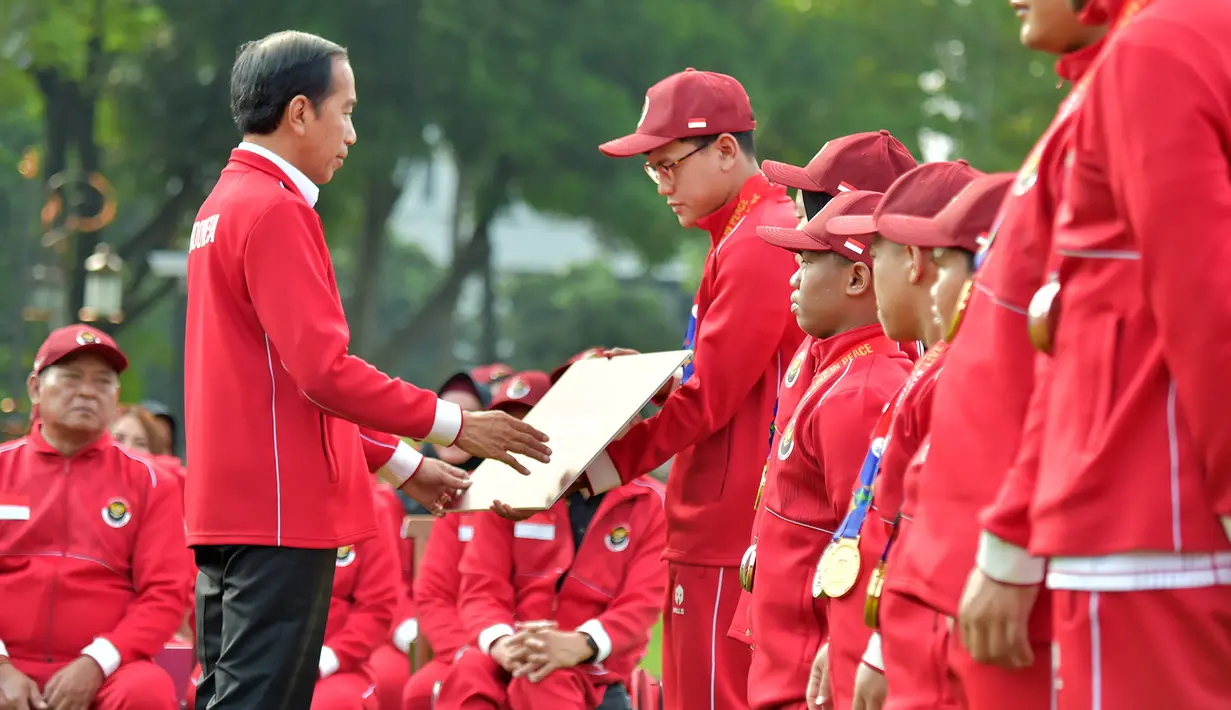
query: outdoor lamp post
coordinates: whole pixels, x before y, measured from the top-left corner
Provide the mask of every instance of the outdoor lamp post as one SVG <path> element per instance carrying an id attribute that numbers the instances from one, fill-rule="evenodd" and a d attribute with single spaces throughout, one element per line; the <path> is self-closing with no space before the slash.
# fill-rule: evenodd
<path id="1" fill-rule="evenodd" d="M 59 324 L 63 317 L 66 305 L 65 288 L 63 273 L 57 266 L 41 264 L 36 264 L 32 269 L 28 300 L 23 311 L 24 320 L 30 322 L 47 322 L 54 327 Z"/>
<path id="2" fill-rule="evenodd" d="M 99 243 L 94 252 L 85 261 L 85 278 L 83 304 L 79 312 L 79 319 L 84 322 L 93 322 L 101 319 L 114 323 L 119 323 L 123 320 L 122 301 L 122 284 L 123 261 L 119 255 L 112 252 L 107 244 Z"/>

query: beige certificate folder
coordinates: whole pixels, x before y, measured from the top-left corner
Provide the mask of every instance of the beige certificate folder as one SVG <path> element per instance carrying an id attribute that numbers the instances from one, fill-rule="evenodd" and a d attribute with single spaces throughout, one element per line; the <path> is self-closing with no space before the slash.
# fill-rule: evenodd
<path id="1" fill-rule="evenodd" d="M 689 350 L 581 360 L 572 365 L 524 419 L 549 436 L 553 459 L 546 464 L 523 457 L 517 457 L 532 473 L 524 477 L 500 461 L 485 460 L 473 473 L 473 484 L 463 496 L 454 510 L 465 511 L 485 510 L 498 500 L 518 510 L 539 511 L 549 509 L 635 415 L 672 376 L 689 355 Z"/>

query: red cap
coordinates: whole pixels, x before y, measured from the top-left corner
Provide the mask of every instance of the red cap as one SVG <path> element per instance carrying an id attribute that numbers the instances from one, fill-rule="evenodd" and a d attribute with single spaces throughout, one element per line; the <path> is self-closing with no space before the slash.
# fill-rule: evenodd
<path id="1" fill-rule="evenodd" d="M 504 363 L 497 362 L 484 365 L 480 365 L 473 368 L 468 373 L 471 378 L 476 382 L 483 385 L 489 385 L 497 381 L 510 375 L 514 372 L 512 368 Z"/>
<path id="2" fill-rule="evenodd" d="M 1015 176 L 1011 173 L 994 173 L 979 176 L 966 185 L 943 209 L 932 218 L 903 216 L 894 217 L 891 234 L 884 235 L 895 243 L 926 248 L 957 248 L 976 253 L 986 241 L 989 232 Z"/>
<path id="3" fill-rule="evenodd" d="M 885 195 L 878 192 L 864 191 L 842 192 L 835 197 L 801 229 L 796 229 L 768 226 L 757 226 L 758 235 L 769 244 L 793 251 L 833 251 L 855 261 L 871 265 L 867 239 L 854 236 L 840 236 L 832 234 L 827 228 L 832 219 L 842 216 L 860 215 L 871 216 Z"/>
<path id="4" fill-rule="evenodd" d="M 550 374 L 550 382 L 554 385 L 571 365 L 580 360 L 601 357 L 606 348 L 600 346 L 596 346 L 582 351 L 572 356 L 563 364 L 553 370 Z"/>
<path id="5" fill-rule="evenodd" d="M 826 228 L 832 233 L 839 235 L 854 235 L 880 233 L 892 241 L 896 241 L 887 231 L 892 231 L 894 220 L 900 216 L 931 217 L 938 213 L 965 185 L 983 173 L 971 167 L 964 159 L 953 162 L 938 162 L 924 164 L 906 173 L 895 182 L 886 193 L 873 216 L 850 216 L 838 217 L 830 221 Z"/>
<path id="6" fill-rule="evenodd" d="M 535 406 L 552 385 L 549 377 L 546 373 L 539 371 L 523 371 L 515 374 L 502 381 L 496 386 L 490 409 L 502 409 L 511 404 L 524 404 L 530 407 Z"/>
<path id="7" fill-rule="evenodd" d="M 735 79 L 727 75 L 689 68 L 659 81 L 647 91 L 641 117 L 634 133 L 602 144 L 598 150 L 610 157 L 624 158 L 647 153 L 678 139 L 692 137 L 752 131 L 756 125 L 749 98 L 743 86 Z"/>
<path id="8" fill-rule="evenodd" d="M 110 364 L 117 373 L 122 373 L 128 366 L 128 360 L 113 339 L 104 332 L 83 324 L 77 324 L 60 328 L 51 332 L 40 347 L 35 357 L 33 369 L 36 374 L 40 373 L 48 367 L 71 355 L 82 353 L 90 353 L 98 355 Z"/>
<path id="9" fill-rule="evenodd" d="M 832 195 L 856 190 L 884 192 L 902 175 L 916 167 L 916 161 L 908 149 L 886 130 L 848 135 L 827 142 L 804 168 L 769 160 L 762 162 L 762 170 L 771 181 L 787 187 Z"/>

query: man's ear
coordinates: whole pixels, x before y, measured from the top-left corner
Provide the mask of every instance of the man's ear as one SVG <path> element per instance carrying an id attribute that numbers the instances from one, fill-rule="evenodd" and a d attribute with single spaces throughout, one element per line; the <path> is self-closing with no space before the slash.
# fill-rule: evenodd
<path id="1" fill-rule="evenodd" d="M 719 136 L 712 148 L 717 151 L 724 167 L 728 165 L 734 165 L 740 154 L 738 143 L 732 135 L 728 133 L 724 133 Z"/>
<path id="2" fill-rule="evenodd" d="M 931 256 L 918 247 L 914 246 L 906 246 L 911 265 L 909 275 L 909 282 L 912 284 L 917 284 L 924 279 L 928 272 Z"/>
<path id="3" fill-rule="evenodd" d="M 861 262 L 855 262 L 850 270 L 846 292 L 850 296 L 858 296 L 872 291 L 873 286 L 871 269 L 865 264 Z"/>
<path id="4" fill-rule="evenodd" d="M 297 95 L 288 103 L 283 116 L 283 121 L 298 135 L 302 136 L 306 131 L 306 126 L 307 112 L 312 111 L 311 103 L 304 95 Z"/>
<path id="5" fill-rule="evenodd" d="M 28 395 L 30 400 L 33 405 L 37 405 L 41 398 L 41 378 L 37 373 L 31 372 L 28 377 L 27 384 Z"/>

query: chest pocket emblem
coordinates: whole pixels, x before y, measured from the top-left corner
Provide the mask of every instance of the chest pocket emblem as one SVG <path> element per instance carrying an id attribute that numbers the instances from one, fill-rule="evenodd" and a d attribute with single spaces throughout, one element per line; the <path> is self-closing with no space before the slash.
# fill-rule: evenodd
<path id="1" fill-rule="evenodd" d="M 790 456 L 793 451 L 794 445 L 794 420 L 787 427 L 783 433 L 780 440 L 777 455 L 779 459 L 784 461 Z"/>
<path id="2" fill-rule="evenodd" d="M 102 510 L 102 516 L 105 523 L 111 527 L 118 529 L 125 526 L 130 522 L 132 515 L 128 503 L 122 498 L 116 497 L 109 500 Z"/>
<path id="3" fill-rule="evenodd" d="M 791 388 L 796 382 L 801 371 L 805 353 L 801 351 L 794 357 L 789 366 L 784 379 L 784 383 L 787 388 Z"/>
<path id="4" fill-rule="evenodd" d="M 628 548 L 629 542 L 628 529 L 624 526 L 618 526 L 611 531 L 605 539 L 606 548 L 614 552 L 621 552 Z"/>
<path id="5" fill-rule="evenodd" d="M 343 546 L 338 548 L 337 552 L 336 567 L 346 567 L 352 564 L 356 558 L 356 554 L 353 546 Z"/>

